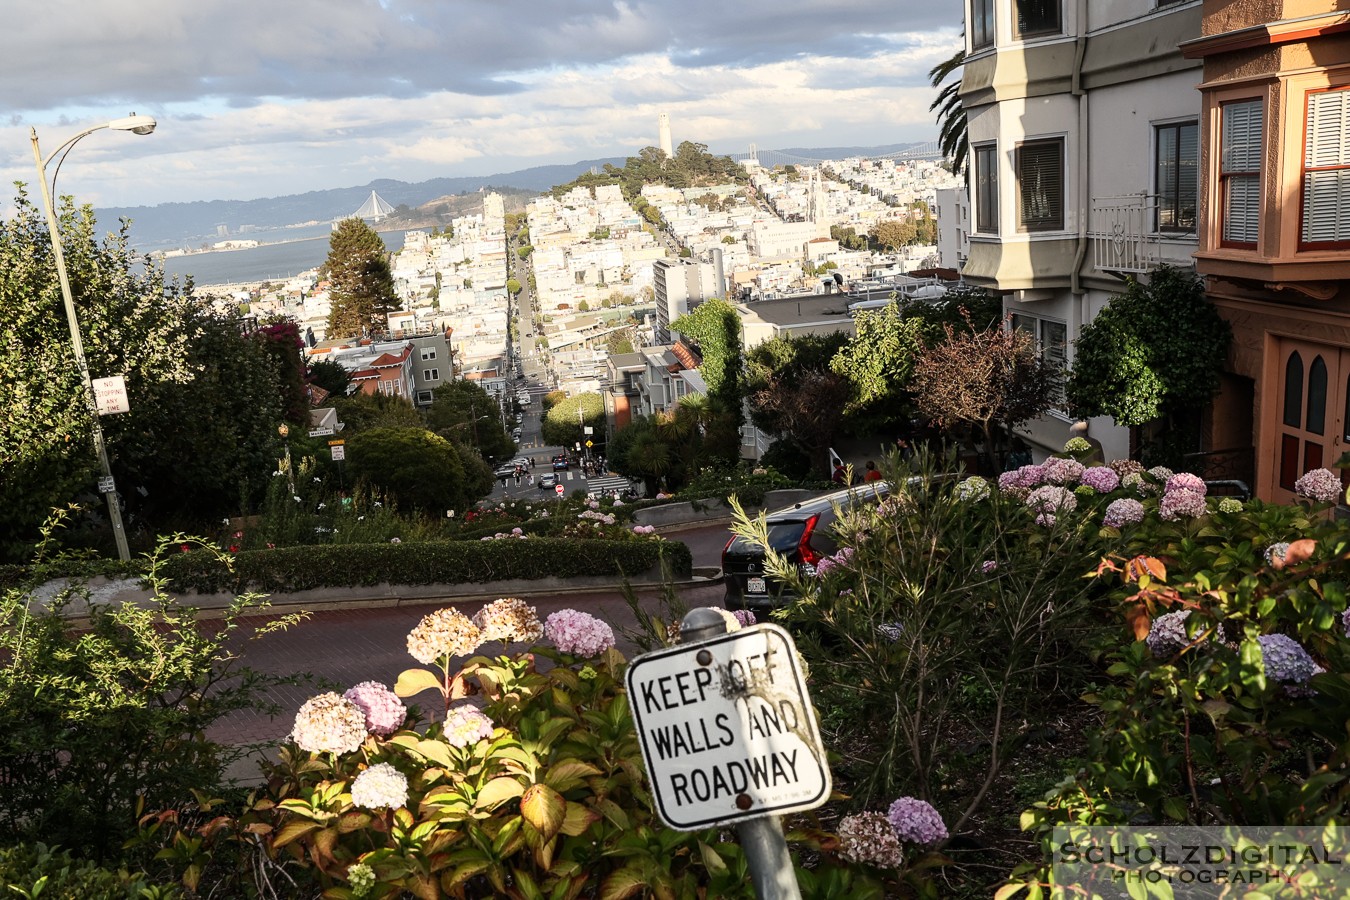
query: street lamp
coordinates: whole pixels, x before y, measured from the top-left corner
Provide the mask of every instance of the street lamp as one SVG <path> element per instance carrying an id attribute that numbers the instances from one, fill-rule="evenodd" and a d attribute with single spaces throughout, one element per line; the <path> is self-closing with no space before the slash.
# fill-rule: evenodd
<path id="1" fill-rule="evenodd" d="M 68 139 L 44 159 L 41 153 L 36 128 L 30 129 L 36 169 L 39 176 L 56 266 L 76 364 L 82 380 L 86 403 L 91 419 L 95 448 L 101 468 L 99 490 L 105 494 L 111 524 L 120 559 L 129 562 L 130 553 L 108 458 L 94 390 L 83 346 L 75 307 L 68 277 L 58 223 L 52 199 L 55 178 L 66 155 L 76 142 L 95 131 L 106 129 L 125 131 L 143 135 L 153 132 L 156 126 L 155 118 L 134 114 L 89 128 Z M 59 154 L 60 158 L 49 185 L 46 172 L 47 167 Z"/>

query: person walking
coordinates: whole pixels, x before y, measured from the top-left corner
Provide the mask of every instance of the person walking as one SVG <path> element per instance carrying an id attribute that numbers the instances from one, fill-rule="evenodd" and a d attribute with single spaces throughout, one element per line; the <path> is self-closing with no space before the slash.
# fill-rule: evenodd
<path id="1" fill-rule="evenodd" d="M 873 460 L 868 460 L 865 467 L 864 484 L 881 480 L 882 476 Z"/>

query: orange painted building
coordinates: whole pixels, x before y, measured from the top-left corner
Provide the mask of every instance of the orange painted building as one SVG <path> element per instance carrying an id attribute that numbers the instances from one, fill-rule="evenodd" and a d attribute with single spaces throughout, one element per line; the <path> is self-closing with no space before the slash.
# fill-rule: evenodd
<path id="1" fill-rule="evenodd" d="M 1203 60 L 1202 172 L 1200 225 L 1196 263 L 1213 301 L 1233 328 L 1234 342 L 1223 387 L 1213 406 L 1208 446 L 1230 449 L 1260 499 L 1290 501 L 1295 479 L 1312 468 L 1331 467 L 1350 447 L 1350 10 L 1344 0 L 1204 0 L 1201 36 L 1180 45 L 1185 56 Z"/>

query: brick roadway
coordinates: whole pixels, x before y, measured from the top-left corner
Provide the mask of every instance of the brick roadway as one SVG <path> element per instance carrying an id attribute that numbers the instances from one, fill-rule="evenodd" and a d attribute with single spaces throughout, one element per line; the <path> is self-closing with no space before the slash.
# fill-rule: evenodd
<path id="1" fill-rule="evenodd" d="M 361 681 L 373 680 L 392 686 L 402 670 L 419 665 L 406 651 L 406 635 L 424 615 L 445 604 L 419 604 L 403 606 L 313 612 L 305 621 L 289 629 L 255 640 L 240 640 L 234 645 L 243 664 L 262 673 L 286 675 L 305 673 L 323 681 L 279 686 L 269 690 L 269 698 L 282 709 L 274 719 L 255 709 L 237 712 L 209 730 L 209 738 L 229 744 L 277 743 L 289 733 L 296 711 L 305 700 L 324 689 L 344 690 Z M 612 624 L 621 650 L 629 657 L 638 649 L 621 635 L 623 631 L 635 629 L 636 621 L 620 590 L 526 596 L 542 619 L 552 612 L 569 607 L 586 611 Z M 717 566 L 727 533 L 725 523 L 670 535 L 689 544 L 697 567 Z M 678 592 L 685 606 L 722 605 L 723 589 L 719 580 L 683 586 Z M 660 589 L 648 589 L 638 593 L 642 608 L 665 619 Z M 469 616 L 479 609 L 483 599 L 453 603 Z M 262 624 L 276 617 L 246 618 L 240 631 L 246 634 L 252 630 L 246 626 Z M 432 695 L 427 694 L 413 700 L 425 707 Z"/>

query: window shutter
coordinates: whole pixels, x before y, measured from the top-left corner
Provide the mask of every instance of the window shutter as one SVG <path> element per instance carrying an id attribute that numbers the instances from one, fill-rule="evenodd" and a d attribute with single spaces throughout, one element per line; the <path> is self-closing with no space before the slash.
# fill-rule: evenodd
<path id="1" fill-rule="evenodd" d="M 1260 193 L 1260 177 L 1262 154 L 1263 108 L 1260 99 L 1228 104 L 1223 107 L 1222 130 L 1221 171 L 1226 188 L 1224 200 L 1223 241 L 1256 244 L 1259 235 Z"/>
<path id="2" fill-rule="evenodd" d="M 1350 240 L 1350 102 L 1350 91 L 1340 90 L 1311 94 L 1307 97 L 1303 215 L 1301 239 L 1304 244 L 1334 242 Z"/>
<path id="3" fill-rule="evenodd" d="M 1019 212 L 1022 227 L 1028 230 L 1058 230 L 1063 228 L 1063 211 L 1064 201 L 1063 184 L 1062 141 L 1055 141 L 1023 144 L 1018 149 Z"/>

